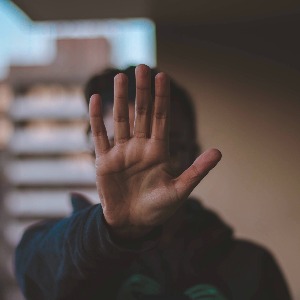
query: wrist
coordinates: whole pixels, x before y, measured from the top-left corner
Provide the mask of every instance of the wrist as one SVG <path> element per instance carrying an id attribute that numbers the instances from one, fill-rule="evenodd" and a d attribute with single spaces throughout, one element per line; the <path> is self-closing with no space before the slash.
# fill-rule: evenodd
<path id="1" fill-rule="evenodd" d="M 121 249 L 126 249 L 126 251 L 142 252 L 150 250 L 154 248 L 159 243 L 161 235 L 162 235 L 162 226 L 158 226 L 153 229 L 149 232 L 139 231 L 138 233 L 136 232 L 137 231 L 128 233 L 129 232 L 125 232 L 120 235 L 118 231 L 117 235 L 110 233 L 109 231 L 112 243 Z"/>
<path id="2" fill-rule="evenodd" d="M 142 238 L 146 236 L 152 231 L 154 230 L 154 227 L 138 227 L 133 225 L 131 226 L 113 227 L 108 224 L 109 231 L 111 235 L 115 238 L 125 240 L 133 240 Z"/>

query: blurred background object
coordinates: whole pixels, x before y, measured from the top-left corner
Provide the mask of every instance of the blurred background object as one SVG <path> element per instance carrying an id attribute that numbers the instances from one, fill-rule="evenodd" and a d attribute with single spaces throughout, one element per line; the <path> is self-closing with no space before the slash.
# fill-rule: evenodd
<path id="1" fill-rule="evenodd" d="M 143 19 L 131 20 L 56 22 L 34 23 L 9 1 L 0 2 L 0 28 L 3 38 L 2 42 L 4 46 L 0 51 L 0 75 L 2 79 L 0 87 L 0 123 L 1 203 L 0 290 L 0 299 L 9 300 L 23 299 L 14 280 L 13 261 L 14 249 L 26 228 L 38 220 L 67 216 L 71 211 L 69 196 L 70 191 L 82 192 L 90 197 L 92 201 L 97 202 L 95 183 L 94 164 L 90 157 L 90 150 L 86 136 L 87 120 L 87 109 L 82 91 L 83 86 L 90 76 L 109 67 L 116 67 L 120 68 L 146 61 L 150 65 L 156 65 L 154 25 L 151 21 Z"/>
<path id="2" fill-rule="evenodd" d="M 106 1 L 89 0 L 75 4 L 69 0 L 62 0 L 58 5 L 49 0 L 34 2 L 22 0 L 13 1 L 19 8 L 7 0 L 0 2 L 0 32 L 2 37 L 0 51 L 0 66 L 3 79 L 0 88 L 0 110 L 1 198 L 1 271 L 0 280 L 5 283 L 5 300 L 22 299 L 15 287 L 9 258 L 26 225 L 39 219 L 66 215 L 70 210 L 68 202 L 68 190 L 83 190 L 95 201 L 93 162 L 89 159 L 85 135 L 86 109 L 83 102 L 82 86 L 90 75 L 109 66 L 125 67 L 131 64 L 146 63 L 168 72 L 188 89 L 194 98 L 198 116 L 199 138 L 203 148 L 216 147 L 223 152 L 223 161 L 194 192 L 205 204 L 218 212 L 235 230 L 237 236 L 255 241 L 268 247 L 276 256 L 288 280 L 294 299 L 300 299 L 300 290 L 298 282 L 300 266 L 300 208 L 299 195 L 300 161 L 299 157 L 300 107 L 300 46 L 298 39 L 300 20 L 300 2 L 288 0 L 276 1 L 249 1 L 231 0 L 225 1 L 129 0 L 125 3 L 116 0 Z"/>

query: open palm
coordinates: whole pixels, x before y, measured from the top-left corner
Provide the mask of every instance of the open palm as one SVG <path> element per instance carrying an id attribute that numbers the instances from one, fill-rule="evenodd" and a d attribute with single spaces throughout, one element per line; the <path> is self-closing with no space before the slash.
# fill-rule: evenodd
<path id="1" fill-rule="evenodd" d="M 130 131 L 127 93 L 128 89 L 127 77 L 123 74 L 119 74 L 115 77 L 114 90 L 114 146 L 110 145 L 103 120 L 101 109 L 101 96 L 93 95 L 90 102 L 90 119 L 96 154 L 96 163 L 97 187 L 104 214 L 106 221 L 116 233 L 123 237 L 137 237 L 146 233 L 156 226 L 164 223 L 178 208 L 207 173 L 217 164 L 221 157 L 220 151 L 213 149 L 207 151 L 197 158 L 192 165 L 179 176 L 171 166 L 169 154 L 169 128 L 170 94 L 168 77 L 163 73 L 159 73 L 155 79 L 155 98 L 153 106 L 152 103 L 150 73 L 149 67 L 141 65 L 136 68 L 136 96 L 134 129 L 132 135 Z"/>

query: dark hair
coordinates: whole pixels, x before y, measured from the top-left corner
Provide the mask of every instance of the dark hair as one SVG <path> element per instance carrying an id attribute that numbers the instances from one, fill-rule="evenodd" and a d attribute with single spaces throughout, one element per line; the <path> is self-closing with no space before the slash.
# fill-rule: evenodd
<path id="1" fill-rule="evenodd" d="M 102 74 L 97 74 L 90 78 L 86 84 L 84 90 L 85 98 L 88 104 L 91 96 L 94 94 L 100 94 L 102 99 L 102 106 L 104 114 L 108 111 L 113 104 L 114 81 L 114 77 L 119 73 L 124 73 L 128 78 L 128 98 L 129 102 L 134 102 L 135 100 L 136 89 L 135 84 L 135 66 L 131 66 L 124 70 L 112 69 L 108 69 L 101 73 Z M 171 104 L 173 101 L 177 101 L 182 105 L 180 105 L 183 112 L 187 117 L 191 125 L 191 129 L 193 136 L 196 136 L 196 122 L 193 104 L 190 96 L 186 90 L 179 85 L 172 79 L 170 79 L 170 84 Z M 153 96 L 154 94 L 154 79 L 159 70 L 155 69 L 151 69 L 151 90 Z"/>

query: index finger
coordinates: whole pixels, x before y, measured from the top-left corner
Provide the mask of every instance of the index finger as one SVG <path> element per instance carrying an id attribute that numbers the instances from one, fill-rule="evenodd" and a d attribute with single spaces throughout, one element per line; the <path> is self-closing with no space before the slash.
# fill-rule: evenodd
<path id="1" fill-rule="evenodd" d="M 95 150 L 96 156 L 106 152 L 110 149 L 110 146 L 109 141 L 107 135 L 106 129 L 104 124 L 102 111 L 101 104 L 101 99 L 100 95 L 96 94 L 95 94 L 91 96 L 91 97 L 89 105 L 89 112 L 90 122 L 93 140 L 95 145 Z"/>

